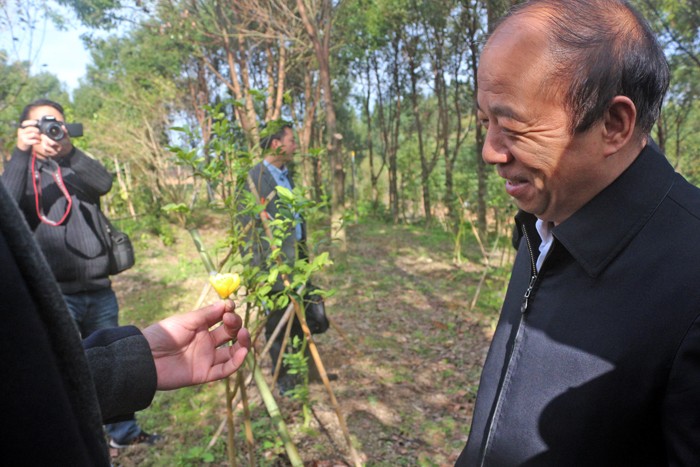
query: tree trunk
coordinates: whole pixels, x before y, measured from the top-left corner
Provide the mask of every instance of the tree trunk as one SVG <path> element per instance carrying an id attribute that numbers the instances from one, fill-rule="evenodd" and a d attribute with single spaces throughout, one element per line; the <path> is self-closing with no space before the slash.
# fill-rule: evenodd
<path id="1" fill-rule="evenodd" d="M 341 253 L 346 251 L 345 228 L 342 221 L 344 214 L 344 182 L 345 174 L 340 149 L 340 142 L 343 137 L 336 132 L 337 124 L 333 98 L 330 65 L 330 30 L 332 23 L 331 13 L 332 7 L 332 0 L 322 0 L 320 11 L 312 12 L 315 19 L 321 23 L 322 38 L 319 33 L 319 27 L 312 21 L 306 10 L 306 6 L 303 0 L 297 0 L 296 3 L 302 22 L 312 44 L 318 64 L 320 85 L 323 91 L 324 107 L 326 120 L 327 146 L 332 177 L 333 193 L 331 204 L 331 229 L 337 236 Z"/>
<path id="2" fill-rule="evenodd" d="M 381 140 L 380 155 L 382 162 L 381 168 L 376 174 L 372 173 L 372 185 L 376 188 L 381 173 L 386 166 L 391 144 L 390 131 L 390 122 L 387 121 L 387 117 L 385 111 L 384 94 L 381 85 L 384 80 L 381 79 L 379 71 L 379 61 L 375 54 L 372 58 L 372 64 L 377 86 L 377 101 L 376 105 L 380 131 Z M 379 209 L 379 191 L 375 191 L 374 209 L 377 213 Z"/>
<path id="3" fill-rule="evenodd" d="M 265 49 L 265 54 L 267 59 L 266 64 L 267 86 L 265 121 L 267 122 L 277 120 L 280 118 L 283 102 L 283 98 L 285 90 L 286 68 L 286 48 L 284 44 L 283 38 L 280 37 L 278 44 L 278 54 L 276 58 L 271 42 Z"/>
<path id="4" fill-rule="evenodd" d="M 203 58 L 198 58 L 194 62 L 196 77 L 194 80 L 188 80 L 190 103 L 191 108 L 192 108 L 200 130 L 204 157 L 207 164 L 211 161 L 211 156 L 209 146 L 211 138 L 212 124 L 211 119 L 205 109 L 211 98 L 207 81 L 206 65 Z M 208 201 L 212 200 L 213 189 L 210 183 L 207 183 L 207 191 Z"/>
<path id="5" fill-rule="evenodd" d="M 423 128 L 420 113 L 418 97 L 418 78 L 416 70 L 415 56 L 417 52 L 417 45 L 413 39 L 411 46 L 406 47 L 408 62 L 408 68 L 411 84 L 411 90 L 412 108 L 418 141 L 421 172 L 421 179 L 423 203 L 424 214 L 427 226 L 432 223 L 432 212 L 430 196 L 429 178 L 431 171 L 425 152 L 423 138 Z"/>
<path id="6" fill-rule="evenodd" d="M 665 117 L 663 109 L 659 114 L 659 118 L 656 125 L 657 129 L 657 137 L 656 141 L 655 141 L 663 153 L 667 152 L 666 151 L 666 138 L 665 121 Z"/>
<path id="7" fill-rule="evenodd" d="M 375 209 L 378 202 L 378 188 L 377 183 L 378 179 L 375 175 L 373 138 L 373 127 L 372 114 L 370 109 L 371 93 L 371 69 L 370 60 L 368 57 L 365 69 L 366 83 L 366 94 L 363 100 L 363 109 L 366 117 L 367 133 L 366 137 L 367 145 L 368 157 L 370 172 L 371 194 Z"/>
<path id="8" fill-rule="evenodd" d="M 480 51 L 472 47 L 472 67 L 474 79 L 474 99 L 473 114 L 476 121 L 475 141 L 477 157 L 476 156 L 478 186 L 477 191 L 477 218 L 479 235 L 481 235 L 482 239 L 486 239 L 488 231 L 487 220 L 487 167 L 481 155 L 483 148 L 484 141 L 483 128 L 476 117 L 477 107 L 478 84 L 476 80 L 477 70 L 478 72 L 477 57 Z M 500 17 L 516 2 L 509 0 L 489 0 L 487 3 L 488 28 L 490 33 L 492 31 Z"/>
<path id="9" fill-rule="evenodd" d="M 452 61 L 451 69 L 452 79 L 451 95 L 455 114 L 454 118 L 455 126 L 454 130 L 444 132 L 445 144 L 445 204 L 448 211 L 447 215 L 451 222 L 453 232 L 455 236 L 460 228 L 462 212 L 458 198 L 455 194 L 453 172 L 457 158 L 468 135 L 470 125 L 464 126 L 462 120 L 463 116 L 462 97 L 465 93 L 460 77 L 464 63 L 468 69 L 470 65 L 465 56 L 471 51 L 469 45 L 476 41 L 478 23 L 477 18 L 478 16 L 471 5 L 464 5 L 457 27 L 457 31 L 463 31 L 465 36 L 454 32 L 454 39 L 455 57 Z M 447 149 L 450 140 L 454 141 L 451 151 Z M 450 119 L 446 108 L 443 119 Z M 448 101 L 448 92 L 446 88 L 444 100 Z"/>
<path id="10" fill-rule="evenodd" d="M 393 41 L 393 51 L 394 57 L 392 75 L 392 84 L 395 92 L 394 97 L 396 101 L 396 107 L 393 131 L 389 138 L 391 142 L 388 149 L 389 173 L 389 197 L 392 220 L 395 224 L 399 224 L 399 203 L 397 158 L 398 140 L 400 124 L 401 104 L 399 62 L 400 44 L 400 40 L 397 36 Z"/>

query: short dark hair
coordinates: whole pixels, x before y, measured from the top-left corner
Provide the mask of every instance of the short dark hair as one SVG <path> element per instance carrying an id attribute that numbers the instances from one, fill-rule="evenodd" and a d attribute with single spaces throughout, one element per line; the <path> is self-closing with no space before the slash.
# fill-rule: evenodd
<path id="1" fill-rule="evenodd" d="M 58 103 L 54 101 L 47 99 L 40 98 L 36 100 L 24 107 L 24 108 L 20 116 L 19 122 L 20 126 L 23 121 L 27 120 L 28 116 L 32 109 L 39 107 L 49 106 L 59 111 L 65 119 L 65 113 L 63 107 Z"/>
<path id="2" fill-rule="evenodd" d="M 261 129 L 260 134 L 260 147 L 264 150 L 268 150 L 274 140 L 281 141 L 285 134 L 287 128 L 294 130 L 291 123 L 285 120 L 279 119 L 280 120 L 275 120 L 265 123 Z"/>
<path id="3" fill-rule="evenodd" d="M 637 110 L 636 125 L 641 134 L 648 134 L 659 117 L 663 100 L 669 85 L 670 77 L 669 66 L 662 49 L 649 25 L 642 15 L 625 0 L 531 0 L 515 7 L 501 22 L 499 26 L 512 17 L 533 12 L 541 13 L 547 26 L 552 57 L 556 67 L 549 78 L 561 83 L 568 81 L 568 88 L 564 89 L 566 105 L 571 114 L 570 129 L 572 133 L 586 131 L 603 117 L 613 97 L 620 95 L 627 96 L 635 105 Z"/>

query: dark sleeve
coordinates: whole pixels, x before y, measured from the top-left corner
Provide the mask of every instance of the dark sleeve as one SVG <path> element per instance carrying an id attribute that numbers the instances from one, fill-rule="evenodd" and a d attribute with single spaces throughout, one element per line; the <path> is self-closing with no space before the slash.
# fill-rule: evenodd
<path id="1" fill-rule="evenodd" d="M 689 330 L 677 352 L 671 371 L 663 408 L 663 426 L 667 449 L 669 466 L 683 466 L 696 465 L 700 456 L 700 317 L 698 317 Z"/>
<path id="2" fill-rule="evenodd" d="M 261 168 L 261 164 L 257 164 L 249 171 L 241 192 L 238 207 L 238 218 L 242 227 L 244 240 L 241 245 L 240 249 L 242 256 L 251 255 L 252 264 L 257 265 L 261 265 L 261 258 L 259 234 L 261 227 L 260 219 L 259 215 L 252 215 L 251 208 L 258 207 L 260 201 L 253 194 L 252 187 L 259 192 Z"/>
<path id="3" fill-rule="evenodd" d="M 149 406 L 155 394 L 157 383 L 157 376 L 155 366 L 148 342 L 138 329 L 133 325 L 99 330 L 89 336 L 83 343 L 93 378 L 104 422 L 114 421 Z"/>
<path id="4" fill-rule="evenodd" d="M 16 204 L 4 188 L 4 183 L 0 183 L 0 336 L 2 396 L 0 400 L 0 437 L 3 441 L 3 455 L 10 459 L 21 459 L 22 465 L 110 466 L 100 415 L 100 410 L 79 334 L 58 287 L 23 217 L 17 210 Z"/>
<path id="5" fill-rule="evenodd" d="M 5 163 L 2 178 L 4 184 L 7 190 L 15 201 L 19 202 L 26 190 L 28 178 L 29 163 L 31 158 L 30 151 L 22 151 L 15 147 L 10 160 Z"/>
<path id="6" fill-rule="evenodd" d="M 111 190 L 113 181 L 113 177 L 99 161 L 91 158 L 75 147 L 73 152 L 67 156 L 60 163 L 63 169 L 63 174 L 65 182 L 92 198 L 97 199 Z"/>

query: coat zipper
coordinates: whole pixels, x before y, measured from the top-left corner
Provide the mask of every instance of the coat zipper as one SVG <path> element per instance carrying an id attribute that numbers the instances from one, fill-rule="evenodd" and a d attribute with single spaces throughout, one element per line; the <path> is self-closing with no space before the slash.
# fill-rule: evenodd
<path id="1" fill-rule="evenodd" d="M 531 276 L 530 281 L 528 287 L 525 292 L 521 306 L 521 313 L 526 313 L 529 302 L 530 297 L 535 284 L 538 277 L 538 272 L 536 268 L 536 261 L 534 255 L 533 249 L 529 238 L 526 231 L 525 227 L 523 225 L 523 233 L 526 243 L 528 250 L 531 263 Z"/>
<path id="2" fill-rule="evenodd" d="M 527 288 L 522 299 L 520 311 L 521 312 L 516 335 L 511 352 L 508 359 L 507 369 L 503 383 L 499 391 L 494 412 L 489 424 L 487 435 L 480 464 L 481 467 L 486 466 L 486 457 L 494 434 L 495 422 L 499 417 L 503 401 L 502 397 L 504 390 L 509 384 L 514 367 L 513 358 L 520 346 L 522 340 L 523 320 L 529 304 L 529 300 L 537 280 L 538 276 L 535 259 L 531 243 L 524 225 L 522 229 L 530 259 L 531 273 L 531 277 Z"/>

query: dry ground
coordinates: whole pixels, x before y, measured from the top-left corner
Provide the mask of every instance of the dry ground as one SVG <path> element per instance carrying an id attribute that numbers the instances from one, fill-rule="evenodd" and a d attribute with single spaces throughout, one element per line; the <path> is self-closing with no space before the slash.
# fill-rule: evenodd
<path id="1" fill-rule="evenodd" d="M 490 272 L 473 313 L 465 313 L 484 269 L 480 254 L 466 254 L 471 259 L 458 266 L 452 263 L 450 238 L 442 233 L 413 227 L 365 223 L 348 228 L 348 254 L 314 280 L 320 286 L 337 289 L 337 293 L 327 300 L 327 310 L 338 326 L 315 338 L 326 371 L 339 377 L 330 384 L 344 416 L 357 452 L 366 466 L 452 466 L 466 441 L 478 379 L 490 338 L 504 283 L 503 271 Z M 138 416 L 143 425 L 166 435 L 166 440 L 156 448 L 133 448 L 118 454 L 114 465 L 226 465 L 225 448 L 226 430 L 217 431 L 225 417 L 222 382 L 202 387 L 158 394 L 152 407 Z M 115 287 L 123 306 L 122 321 L 142 325 L 176 311 L 185 311 L 198 302 L 206 280 L 203 268 L 199 274 L 197 252 L 186 234 L 169 248 L 145 239 L 137 251 L 139 266 L 115 279 Z M 306 466 L 351 465 L 347 448 L 328 394 L 322 384 L 310 385 L 313 404 L 310 426 L 303 429 L 300 403 L 278 397 L 278 401 Z M 283 449 L 273 443 L 264 448 L 259 438 L 257 465 L 288 465 Z M 200 230 L 206 243 L 214 243 L 221 230 L 214 226 Z M 267 417 L 260 407 L 252 412 L 255 419 Z M 251 399 L 256 400 L 255 387 L 251 387 Z M 162 311 L 141 312 L 152 308 Z"/>

